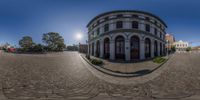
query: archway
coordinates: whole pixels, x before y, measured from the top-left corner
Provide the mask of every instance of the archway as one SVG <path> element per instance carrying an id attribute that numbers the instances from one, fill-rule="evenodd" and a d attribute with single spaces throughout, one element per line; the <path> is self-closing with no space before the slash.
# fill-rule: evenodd
<path id="1" fill-rule="evenodd" d="M 118 59 L 123 59 L 124 61 L 125 57 L 125 40 L 123 36 L 117 36 L 115 40 L 115 58 Z"/>
<path id="2" fill-rule="evenodd" d="M 92 43 L 92 54 L 94 57 L 94 43 Z"/>
<path id="3" fill-rule="evenodd" d="M 145 41 L 145 58 L 150 58 L 151 56 L 151 42 L 149 38 L 146 38 Z"/>
<path id="4" fill-rule="evenodd" d="M 100 43 L 101 42 L 97 41 L 96 46 L 96 57 L 99 57 L 100 55 Z"/>
<path id="5" fill-rule="evenodd" d="M 107 59 L 110 57 L 110 39 L 109 38 L 105 38 L 104 41 L 104 58 Z"/>
<path id="6" fill-rule="evenodd" d="M 160 56 L 164 55 L 163 54 L 163 50 L 162 43 L 160 43 Z"/>
<path id="7" fill-rule="evenodd" d="M 131 39 L 130 43 L 131 47 L 130 51 L 131 49 L 131 58 L 132 60 L 141 58 L 139 57 L 140 53 L 140 40 L 138 36 L 132 36 Z"/>
<path id="8" fill-rule="evenodd" d="M 158 55 L 158 42 L 156 40 L 154 43 L 154 56 L 157 57 Z"/>

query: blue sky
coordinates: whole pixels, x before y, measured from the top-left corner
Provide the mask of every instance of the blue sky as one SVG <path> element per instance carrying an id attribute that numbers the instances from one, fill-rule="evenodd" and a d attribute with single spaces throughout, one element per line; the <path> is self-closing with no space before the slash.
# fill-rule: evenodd
<path id="1" fill-rule="evenodd" d="M 18 45 L 18 41 L 24 36 L 32 36 L 34 41 L 38 43 L 41 43 L 42 34 L 49 32 L 59 32 L 64 38 L 66 44 L 74 44 L 80 42 L 86 43 L 85 42 L 87 35 L 87 30 L 86 26 L 91 19 L 97 15 L 104 12 L 115 10 L 141 10 L 149 12 L 154 14 L 160 17 L 166 22 L 168 26 L 167 33 L 172 33 L 176 38 L 176 40 L 193 41 L 200 41 L 200 5 L 200 0 L 0 0 L 0 44 L 8 42 L 14 45 Z M 83 32 L 85 38 L 78 42 L 73 36 L 78 32 Z M 200 43 L 197 43 L 193 45 L 200 45 Z"/>

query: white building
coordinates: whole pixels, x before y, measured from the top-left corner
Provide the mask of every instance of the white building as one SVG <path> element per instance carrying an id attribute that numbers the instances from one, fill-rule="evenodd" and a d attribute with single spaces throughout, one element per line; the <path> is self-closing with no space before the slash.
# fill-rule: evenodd
<path id="1" fill-rule="evenodd" d="M 166 34 L 165 30 L 167 26 L 159 17 L 147 12 L 140 11 L 126 10 L 121 10 L 117 11 L 113 11 L 104 13 L 97 16 L 91 20 L 87 26 L 88 28 L 88 37 L 89 51 L 90 55 L 96 56 L 97 57 L 106 58 L 112 60 L 124 60 L 128 61 L 133 60 L 142 60 L 152 58 L 156 56 L 160 56 L 165 54 L 165 34 Z"/>
<path id="2" fill-rule="evenodd" d="M 186 49 L 189 47 L 189 43 L 187 42 L 185 42 L 181 40 L 177 42 L 174 42 L 174 46 L 176 47 L 176 51 L 178 52 L 182 52 L 183 50 L 183 52 L 187 50 Z"/>

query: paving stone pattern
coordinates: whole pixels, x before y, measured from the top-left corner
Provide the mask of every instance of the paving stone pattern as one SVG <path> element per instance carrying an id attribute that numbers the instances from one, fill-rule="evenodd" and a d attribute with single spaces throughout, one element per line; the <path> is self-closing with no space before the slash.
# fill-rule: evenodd
<path id="1" fill-rule="evenodd" d="M 157 77 L 147 82 L 140 84 L 128 84 L 124 85 L 115 83 L 111 83 L 107 81 L 103 80 L 99 78 L 86 67 L 91 67 L 83 60 L 77 52 L 64 52 L 62 53 L 56 53 L 41 55 L 12 54 L 2 54 L 0 57 L 0 90 L 3 92 L 0 92 L 0 99 L 3 94 L 7 99 L 20 100 L 38 100 L 42 99 L 55 100 L 81 100 L 85 99 L 98 100 L 142 100 L 163 99 L 172 99 L 176 100 L 180 98 L 186 99 L 191 96 L 200 94 L 199 90 L 200 88 L 200 53 L 194 54 L 187 53 L 185 54 L 175 54 L 167 63 L 162 66 L 167 68 Z"/>

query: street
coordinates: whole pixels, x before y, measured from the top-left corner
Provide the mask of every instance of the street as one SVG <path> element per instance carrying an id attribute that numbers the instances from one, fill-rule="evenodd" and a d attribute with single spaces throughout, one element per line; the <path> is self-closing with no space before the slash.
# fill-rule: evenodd
<path id="1" fill-rule="evenodd" d="M 106 100 L 137 100 L 166 99 L 170 99 L 174 100 L 178 99 L 191 100 L 187 97 L 195 96 L 200 94 L 200 72 L 199 74 L 200 69 L 199 65 L 200 53 L 192 54 L 188 53 L 184 54 L 176 54 L 165 64 L 158 71 L 151 74 L 143 77 L 129 78 L 120 78 L 104 74 L 98 71 L 85 62 L 77 52 L 64 52 L 62 53 L 54 53 L 33 55 L 29 54 L 9 54 L 5 53 L 1 55 L 0 60 L 0 83 L 1 88 L 0 97 L 4 95 L 6 99 L 21 100 L 25 99 L 36 100 L 44 99 L 63 100 L 79 99 Z"/>

